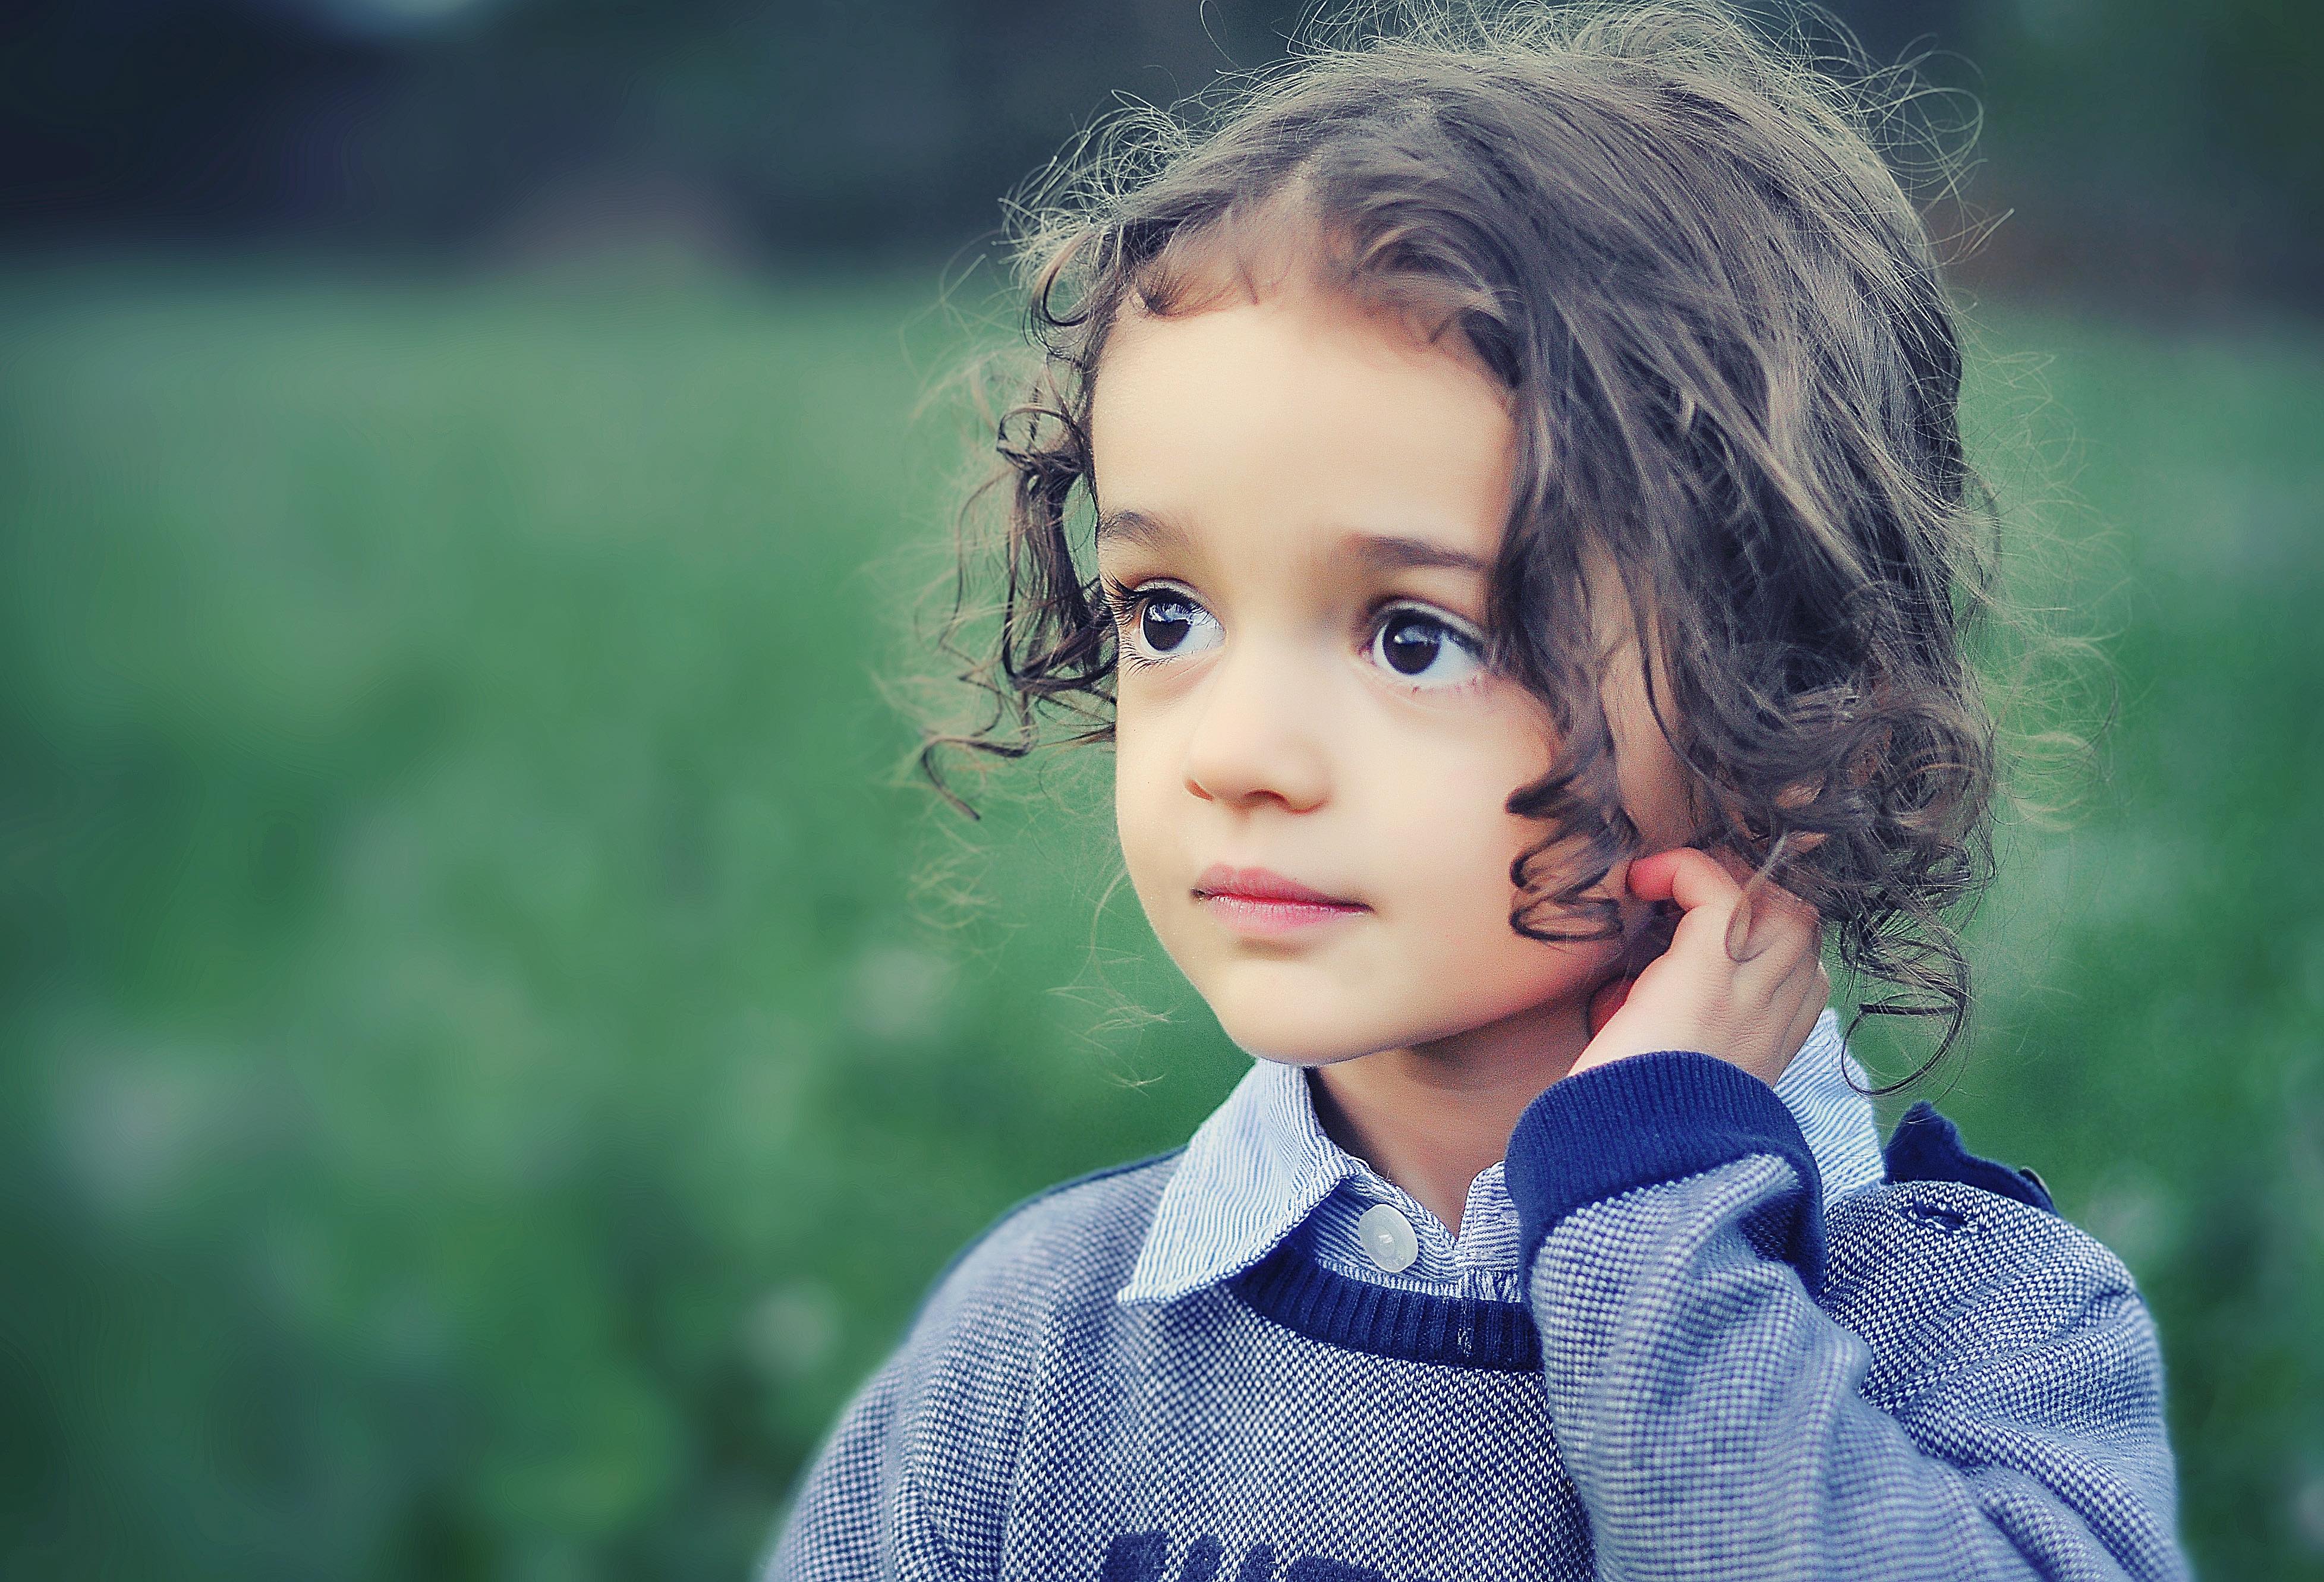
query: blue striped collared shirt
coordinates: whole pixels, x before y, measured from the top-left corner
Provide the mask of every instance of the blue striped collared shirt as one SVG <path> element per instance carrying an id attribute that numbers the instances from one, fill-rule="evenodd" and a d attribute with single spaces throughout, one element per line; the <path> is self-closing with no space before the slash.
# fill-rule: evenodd
<path id="1" fill-rule="evenodd" d="M 1338 1273 L 1401 1289 L 1522 1304 L 1527 1298 L 1518 1263 L 1518 1222 L 1499 1162 L 1478 1174 L 1468 1187 L 1457 1238 L 1418 1200 L 1328 1138 L 1317 1119 L 1305 1068 L 1261 1059 L 1196 1131 L 1163 1192 L 1130 1279 L 1116 1294 L 1118 1302 L 1167 1301 L 1232 1276 L 1261 1260 L 1289 1237 L 1299 1236 L 1314 1261 Z M 1774 1089 L 1801 1127 L 1821 1175 L 1827 1209 L 1844 1194 L 1886 1179 L 1881 1141 L 1868 1098 L 1849 1085 L 1868 1086 L 1866 1074 L 1845 1046 L 1834 1012 L 1826 1010 Z M 1383 1203 L 1401 1212 L 1418 1243 L 1417 1257 L 1401 1272 L 1385 1271 L 1366 1253 L 1356 1227 L 1365 1210 Z"/>

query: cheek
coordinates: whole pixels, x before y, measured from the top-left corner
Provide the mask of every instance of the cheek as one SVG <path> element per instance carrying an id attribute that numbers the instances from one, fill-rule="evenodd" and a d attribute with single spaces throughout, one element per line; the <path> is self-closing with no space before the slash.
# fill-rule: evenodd
<path id="1" fill-rule="evenodd" d="M 1406 905 L 1472 941 L 1480 926 L 1479 918 L 1505 932 L 1511 888 L 1508 873 L 1513 859 L 1540 834 L 1540 826 L 1506 812 L 1507 796 L 1525 781 L 1525 769 L 1502 753 L 1475 752 L 1465 754 L 1409 754 L 1394 760 L 1396 768 L 1370 777 L 1378 816 L 1371 820 L 1387 874 L 1406 893 Z"/>
<path id="2" fill-rule="evenodd" d="M 1150 888 L 1160 882 L 1157 872 L 1168 837 L 1167 802 L 1173 786 L 1151 744 L 1143 736 L 1118 734 L 1114 750 L 1114 809 L 1117 835 L 1132 887 L 1151 912 L 1155 897 Z"/>
<path id="3" fill-rule="evenodd" d="M 1395 854 L 1390 870 L 1398 878 L 1405 916 L 1416 925 L 1408 934 L 1442 963 L 1494 968 L 1523 977 L 1564 972 L 1575 957 L 1600 954 L 1594 947 L 1552 946 L 1518 934 L 1508 923 L 1517 897 L 1510 869 L 1519 857 L 1534 851 L 1553 832 L 1550 824 L 1508 812 L 1508 798 L 1546 771 L 1554 754 L 1544 732 L 1528 725 L 1458 750 L 1405 757 L 1392 780 L 1381 786 L 1380 851 Z M 1535 860 L 1533 870 L 1539 877 L 1554 854 Z M 1609 880 L 1618 885 L 1623 869 L 1618 867 Z"/>
<path id="4" fill-rule="evenodd" d="M 1392 950 L 1388 960 L 1370 963 L 1368 980 L 1382 996 L 1400 996 L 1409 1014 L 1425 1022 L 1427 1038 L 1484 1025 L 1571 998 L 1592 985 L 1619 944 L 1545 943 L 1520 934 L 1509 924 L 1517 896 L 1508 873 L 1515 860 L 1544 841 L 1548 826 L 1507 812 L 1506 797 L 1536 772 L 1511 754 L 1485 754 L 1467 764 L 1465 794 L 1443 774 L 1410 784 L 1415 806 L 1434 807 L 1426 816 L 1399 818 L 1381 829 L 1381 850 L 1397 853 L 1388 869 L 1397 881 L 1395 926 L 1379 937 Z"/>

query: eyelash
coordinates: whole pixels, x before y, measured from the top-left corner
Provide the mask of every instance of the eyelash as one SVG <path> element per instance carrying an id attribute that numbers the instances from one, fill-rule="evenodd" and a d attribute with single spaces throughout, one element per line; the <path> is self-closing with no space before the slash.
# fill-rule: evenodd
<path id="1" fill-rule="evenodd" d="M 1457 694 L 1480 685 L 1489 673 L 1483 666 L 1481 647 L 1462 629 L 1414 601 L 1389 602 L 1373 612 L 1366 648 L 1377 640 L 1384 620 L 1400 611 L 1411 610 L 1439 626 L 1452 641 L 1468 649 L 1480 662 L 1478 671 L 1464 681 L 1443 686 L 1406 686 L 1401 689 L 1413 694 Z M 1103 602 L 1109 607 L 1119 632 L 1129 627 L 1146 600 L 1168 593 L 1199 607 L 1199 602 L 1170 584 L 1143 584 L 1134 589 L 1101 574 L 1099 578 Z M 1125 640 L 1116 642 L 1118 661 L 1124 668 L 1136 669 L 1167 664 L 1170 660 L 1146 658 Z"/>

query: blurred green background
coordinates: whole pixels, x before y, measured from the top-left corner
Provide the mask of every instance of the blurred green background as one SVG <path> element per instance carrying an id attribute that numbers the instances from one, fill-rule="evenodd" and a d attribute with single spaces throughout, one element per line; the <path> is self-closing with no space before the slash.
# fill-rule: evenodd
<path id="1" fill-rule="evenodd" d="M 1179 1144 L 1245 1066 L 1155 949 L 1113 868 L 1103 759 L 1064 755 L 996 782 L 967 826 L 899 772 L 916 740 L 881 683 L 931 666 L 908 639 L 973 437 L 924 391 L 987 323 L 938 309 L 1010 186 L 1118 88 L 1167 100 L 1230 59 L 1252 64 L 1286 18 L 1237 6 L 1025 7 L 37 5 L 10 25 L 0 149 L 10 180 L 0 306 L 0 1563 L 24 1577 L 732 1577 L 746 1574 L 803 1460 L 950 1254 L 1014 1200 L 1064 1176 Z M 2011 827 L 2003 884 L 1973 924 L 1981 1007 L 1967 1054 L 1923 1089 L 1977 1149 L 2040 1169 L 2066 1211 L 2125 1255 L 2161 1326 L 2189 1541 L 2207 1577 L 2324 1577 L 2324 333 L 2316 290 L 2315 27 L 2286 7 L 2043 5 L 1859 7 L 1868 41 L 1893 56 L 1916 35 L 1978 61 L 1990 165 L 1971 195 L 2016 212 L 1963 270 L 1979 346 L 1969 423 L 2019 521 L 2070 566 L 2061 624 L 2101 637 L 2119 717 L 2062 828 Z"/>

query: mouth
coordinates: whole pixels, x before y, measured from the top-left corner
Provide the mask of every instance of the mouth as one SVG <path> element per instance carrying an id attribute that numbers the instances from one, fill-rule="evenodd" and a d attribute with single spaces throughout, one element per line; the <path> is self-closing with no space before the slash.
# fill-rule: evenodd
<path id="1" fill-rule="evenodd" d="M 1226 925 L 1246 934 L 1274 934 L 1334 923 L 1369 913 L 1370 908 L 1363 903 L 1332 896 L 1265 869 L 1234 869 L 1220 863 L 1204 871 L 1192 890 L 1194 899 Z"/>

